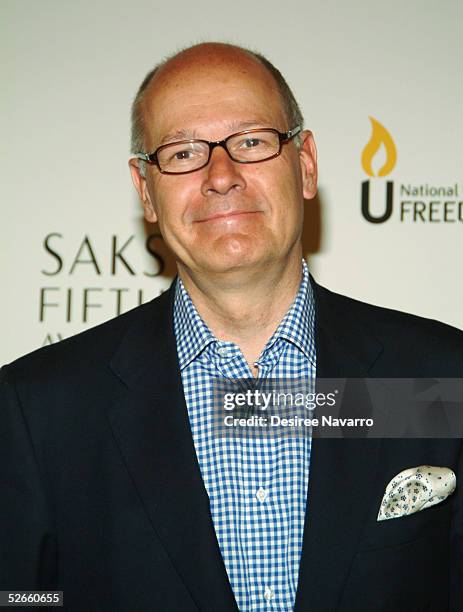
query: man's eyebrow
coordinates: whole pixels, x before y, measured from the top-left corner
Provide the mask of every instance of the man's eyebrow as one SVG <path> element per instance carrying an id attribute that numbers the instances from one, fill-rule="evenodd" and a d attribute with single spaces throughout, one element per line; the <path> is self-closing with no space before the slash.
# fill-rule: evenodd
<path id="1" fill-rule="evenodd" d="M 227 125 L 227 136 L 236 132 L 257 127 L 271 127 L 268 122 L 261 119 L 256 119 L 249 121 L 233 121 Z M 170 142 L 174 142 L 179 140 L 200 139 L 208 139 L 204 137 L 202 138 L 197 135 L 197 130 L 183 129 L 179 129 L 166 135 L 160 140 L 159 146 Z"/>
<path id="2" fill-rule="evenodd" d="M 239 122 L 235 121 L 230 124 L 230 129 L 233 131 L 240 131 L 248 129 L 256 128 L 261 127 L 272 127 L 267 120 L 261 119 L 256 119 L 248 121 L 243 121 Z"/>
<path id="3" fill-rule="evenodd" d="M 170 133 L 164 136 L 161 140 L 159 144 L 161 145 L 171 141 L 190 139 L 195 138 L 194 133 L 195 132 L 191 130 L 181 129 Z"/>

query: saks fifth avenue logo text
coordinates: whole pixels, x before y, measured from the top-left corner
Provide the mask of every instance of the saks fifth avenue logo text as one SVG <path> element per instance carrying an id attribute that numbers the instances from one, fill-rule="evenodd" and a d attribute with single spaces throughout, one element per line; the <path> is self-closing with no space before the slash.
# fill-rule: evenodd
<path id="1" fill-rule="evenodd" d="M 66 335 L 62 330 L 67 324 L 94 325 L 101 321 L 102 316 L 106 319 L 114 317 L 155 297 L 156 292 L 148 288 L 147 279 L 161 276 L 165 271 L 166 263 L 165 256 L 166 250 L 160 233 L 153 233 L 147 237 L 143 249 L 138 249 L 145 257 L 141 258 L 137 250 L 137 242 L 134 235 L 124 236 L 113 235 L 96 237 L 86 234 L 77 239 L 68 237 L 63 233 L 51 232 L 43 238 L 42 266 L 40 270 L 42 278 L 38 296 L 38 315 L 39 323 L 47 327 L 42 345 L 49 344 L 63 339 Z"/>

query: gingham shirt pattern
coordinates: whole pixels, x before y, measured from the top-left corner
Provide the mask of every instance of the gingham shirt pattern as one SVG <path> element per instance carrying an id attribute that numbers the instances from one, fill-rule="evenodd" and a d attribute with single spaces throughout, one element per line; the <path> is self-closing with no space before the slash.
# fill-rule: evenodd
<path id="1" fill-rule="evenodd" d="M 212 387 L 214 378 L 245 378 L 253 376 L 238 346 L 231 342 L 218 341 L 201 318 L 179 277 L 176 282 L 174 309 L 174 327 L 182 379 L 193 439 L 202 476 L 209 498 L 212 518 L 223 559 L 240 612 L 289 611 L 293 609 L 297 587 L 306 504 L 311 446 L 311 437 L 305 436 L 219 437 L 212 432 Z M 312 392 L 315 386 L 316 360 L 314 333 L 314 302 L 306 263 L 303 259 L 302 281 L 295 300 L 279 326 L 267 343 L 257 362 L 259 378 L 302 378 L 308 381 L 308 387 Z"/>

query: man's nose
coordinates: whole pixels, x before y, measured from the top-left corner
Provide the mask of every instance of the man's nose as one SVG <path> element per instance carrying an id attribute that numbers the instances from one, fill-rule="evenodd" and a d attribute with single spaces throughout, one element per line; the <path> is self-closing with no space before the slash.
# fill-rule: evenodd
<path id="1" fill-rule="evenodd" d="M 243 165 L 233 161 L 223 146 L 216 146 L 212 151 L 209 163 L 205 168 L 205 176 L 202 187 L 203 195 L 209 195 L 216 193 L 223 195 L 227 194 L 231 189 L 242 189 L 247 185 L 242 174 Z"/>

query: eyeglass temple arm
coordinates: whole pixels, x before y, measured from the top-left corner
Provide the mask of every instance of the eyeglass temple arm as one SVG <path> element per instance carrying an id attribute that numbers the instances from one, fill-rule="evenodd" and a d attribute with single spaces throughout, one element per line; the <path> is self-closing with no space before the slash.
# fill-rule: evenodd
<path id="1" fill-rule="evenodd" d="M 302 126 L 298 125 L 300 126 L 297 126 L 293 129 L 286 132 L 285 135 L 288 140 L 292 138 L 298 134 L 302 129 Z"/>
<path id="2" fill-rule="evenodd" d="M 150 164 L 154 164 L 158 165 L 157 155 L 155 153 L 151 154 L 152 155 L 143 152 L 139 152 L 133 155 L 137 159 L 138 159 L 142 160 Z"/>

